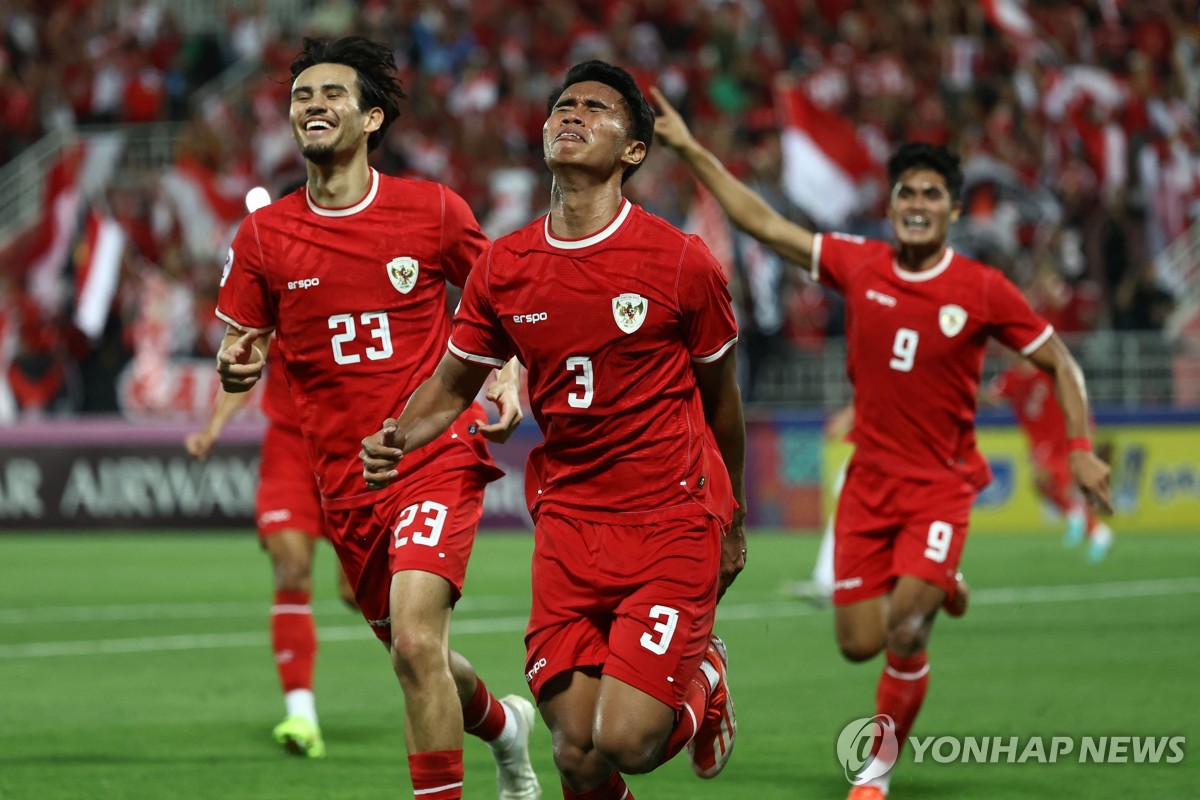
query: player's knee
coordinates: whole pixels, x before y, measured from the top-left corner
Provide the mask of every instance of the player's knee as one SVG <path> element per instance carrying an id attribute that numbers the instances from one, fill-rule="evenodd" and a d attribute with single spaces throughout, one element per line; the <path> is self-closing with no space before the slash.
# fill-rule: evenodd
<path id="1" fill-rule="evenodd" d="M 886 642 L 884 638 L 872 632 L 856 631 L 838 631 L 838 646 L 844 658 L 855 663 L 869 660 L 875 657 L 883 648 Z"/>
<path id="2" fill-rule="evenodd" d="M 556 767 L 562 778 L 564 784 L 577 792 L 590 787 L 590 783 L 596 768 L 597 755 L 591 746 L 572 741 L 560 734 L 554 736 L 553 756 Z"/>
<path id="3" fill-rule="evenodd" d="M 601 758 L 618 771 L 625 774 L 641 774 L 653 770 L 658 764 L 658 753 L 662 744 L 662 737 L 648 732 L 640 732 L 624 727 L 615 731 L 599 726 L 593 732 L 594 745 Z"/>
<path id="4" fill-rule="evenodd" d="M 887 641 L 887 649 L 897 655 L 906 657 L 914 655 L 926 648 L 929 635 L 929 626 L 919 621 L 907 619 L 891 627 L 888 632 Z"/>
<path id="5" fill-rule="evenodd" d="M 275 587 L 277 591 L 312 592 L 312 579 L 310 565 L 307 561 L 291 560 L 284 559 L 276 562 L 274 569 Z"/>
<path id="6" fill-rule="evenodd" d="M 437 633 L 414 626 L 392 626 L 391 652 L 394 668 L 402 682 L 419 680 L 420 676 L 445 667 L 446 650 L 445 644 Z"/>

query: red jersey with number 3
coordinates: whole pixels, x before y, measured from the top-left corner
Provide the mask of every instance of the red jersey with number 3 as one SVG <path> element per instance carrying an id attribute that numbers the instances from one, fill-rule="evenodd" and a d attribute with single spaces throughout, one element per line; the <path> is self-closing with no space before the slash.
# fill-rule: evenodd
<path id="1" fill-rule="evenodd" d="M 896 262 L 891 244 L 832 233 L 814 237 L 812 276 L 841 293 L 846 300 L 847 371 L 854 390 L 855 419 L 851 438 L 856 446 L 854 459 L 888 472 L 934 481 L 955 472 L 978 488 L 990 482 L 990 470 L 976 446 L 975 430 L 976 402 L 987 342 L 990 337 L 1027 356 L 1049 339 L 1054 329 L 1033 311 L 1018 289 L 998 271 L 947 249 L 938 264 L 922 272 L 904 271 Z"/>
<path id="2" fill-rule="evenodd" d="M 625 200 L 617 216 L 600 232 L 581 240 L 563 240 L 551 235 L 548 216 L 496 242 L 468 280 L 450 339 L 450 352 L 467 361 L 499 366 L 515 353 L 528 371 L 530 404 L 546 441 L 531 453 L 526 472 L 527 498 L 531 512 L 550 509 L 596 521 L 640 521 L 708 512 L 727 523 L 734 507 L 728 474 L 706 421 L 692 363 L 718 361 L 737 340 L 737 329 L 723 272 L 702 242 Z"/>
<path id="3" fill-rule="evenodd" d="M 465 201 L 441 184 L 382 176 L 372 169 L 368 195 L 351 207 L 332 209 L 318 206 L 303 188 L 247 216 L 235 238 L 222 280 L 217 315 L 240 330 L 277 330 L 277 347 L 326 508 L 348 508 L 378 500 L 380 494 L 366 490 L 358 457 L 362 438 L 378 429 L 384 418 L 399 414 L 413 390 L 435 370 L 449 332 L 445 282 L 462 285 L 487 242 Z M 459 445 L 446 452 L 433 445 L 403 459 L 401 472 L 414 470 L 433 459 L 445 467 L 486 456 L 486 448 Z"/>

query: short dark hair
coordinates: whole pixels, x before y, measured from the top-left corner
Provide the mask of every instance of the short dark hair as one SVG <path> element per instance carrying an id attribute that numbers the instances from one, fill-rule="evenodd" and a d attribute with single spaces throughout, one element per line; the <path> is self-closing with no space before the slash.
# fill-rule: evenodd
<path id="1" fill-rule="evenodd" d="M 359 109 L 365 111 L 378 106 L 383 112 L 385 118 L 379 129 L 368 136 L 368 150 L 373 150 L 382 140 L 388 128 L 400 115 L 399 100 L 406 98 L 400 81 L 396 76 L 395 56 L 389 47 L 360 36 L 348 36 L 331 42 L 323 39 L 305 37 L 302 42 L 302 52 L 295 57 L 289 68 L 293 82 L 303 70 L 318 64 L 333 63 L 349 66 L 356 71 L 359 93 Z"/>
<path id="2" fill-rule="evenodd" d="M 562 84 L 552 91 L 548 98 L 547 114 L 552 113 L 555 104 L 566 88 L 577 83 L 593 81 L 609 86 L 618 92 L 627 105 L 631 117 L 633 138 L 644 143 L 648 154 L 653 141 L 655 113 L 631 74 L 622 68 L 599 60 L 591 60 L 573 66 L 567 73 Z M 628 167 L 622 175 L 622 184 L 640 167 L 640 163 Z"/>
<path id="3" fill-rule="evenodd" d="M 950 193 L 952 201 L 957 202 L 960 198 L 963 180 L 959 157 L 947 148 L 922 142 L 909 142 L 902 145 L 893 153 L 888 162 L 889 186 L 893 186 L 904 172 L 916 168 L 924 168 L 936 172 L 942 176 Z"/>

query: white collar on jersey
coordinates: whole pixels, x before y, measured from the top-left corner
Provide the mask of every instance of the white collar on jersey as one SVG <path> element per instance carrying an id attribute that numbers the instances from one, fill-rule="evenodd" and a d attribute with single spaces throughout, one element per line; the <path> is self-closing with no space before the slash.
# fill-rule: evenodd
<path id="1" fill-rule="evenodd" d="M 373 201 L 377 193 L 379 185 L 379 173 L 373 168 L 369 168 L 371 177 L 371 185 L 369 190 L 362 200 L 351 206 L 340 208 L 329 208 L 317 205 L 308 192 L 307 184 L 305 188 L 305 198 L 310 209 L 318 215 L 328 217 L 343 217 L 355 214 L 367 208 Z"/>
<path id="2" fill-rule="evenodd" d="M 940 260 L 934 267 L 927 270 L 916 272 L 902 269 L 893 258 L 893 269 L 897 276 L 904 280 L 914 282 L 921 282 L 931 280 L 945 272 L 954 256 L 954 251 L 948 246 Z"/>
<path id="3" fill-rule="evenodd" d="M 621 209 L 610 223 L 596 233 L 586 238 L 575 240 L 567 240 L 556 238 L 551 234 L 550 225 L 550 214 L 546 215 L 544 223 L 544 233 L 547 243 L 553 247 L 567 250 L 582 249 L 601 242 L 610 237 L 624 222 L 631 210 L 632 205 L 628 199 L 622 198 L 622 205 Z"/>

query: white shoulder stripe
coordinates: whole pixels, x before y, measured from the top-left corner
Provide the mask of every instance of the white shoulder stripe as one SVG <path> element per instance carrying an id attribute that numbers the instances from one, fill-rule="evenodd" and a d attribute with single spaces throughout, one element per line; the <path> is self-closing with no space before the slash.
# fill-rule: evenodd
<path id="1" fill-rule="evenodd" d="M 815 282 L 819 282 L 820 266 L 820 258 L 823 238 L 823 234 L 817 233 L 813 238 L 811 261 L 809 272 L 811 279 Z"/>
<path id="2" fill-rule="evenodd" d="M 498 368 L 504 368 L 505 362 L 501 360 L 479 355 L 471 354 L 458 348 L 451 339 L 448 342 L 448 349 L 457 357 L 466 361 L 488 365 Z"/>
<path id="3" fill-rule="evenodd" d="M 260 328 L 256 328 L 248 326 L 234 320 L 217 309 L 214 313 L 217 317 L 231 326 L 245 332 L 253 331 L 260 334 L 264 334 L 269 333 L 274 330 L 275 326 Z"/>
<path id="4" fill-rule="evenodd" d="M 736 335 L 723 345 L 714 353 L 707 356 L 697 357 L 693 357 L 692 361 L 696 363 L 711 363 L 718 360 L 739 340 Z"/>
<path id="5" fill-rule="evenodd" d="M 1044 331 L 1040 334 L 1029 344 L 1020 350 L 1021 355 L 1026 356 L 1030 355 L 1042 346 L 1055 332 L 1051 325 L 1047 325 Z"/>

